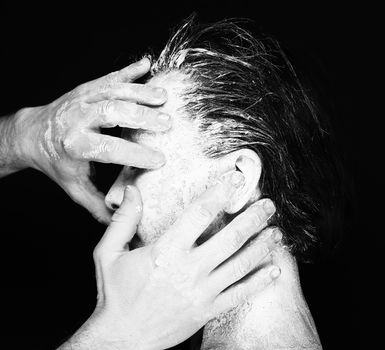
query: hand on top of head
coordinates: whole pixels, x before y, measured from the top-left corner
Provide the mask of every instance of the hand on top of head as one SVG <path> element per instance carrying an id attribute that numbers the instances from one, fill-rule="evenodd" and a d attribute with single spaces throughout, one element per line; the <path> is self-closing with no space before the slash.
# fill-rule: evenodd
<path id="1" fill-rule="evenodd" d="M 164 155 L 159 152 L 119 138 L 100 134 L 100 128 L 109 128 L 117 126 L 136 129 L 146 129 L 156 132 L 169 130 L 170 126 L 170 117 L 151 107 L 163 105 L 168 98 L 165 89 L 132 83 L 150 70 L 150 60 L 145 58 L 121 70 L 90 82 L 85 83 L 46 106 L 29 109 L 20 114 L 25 135 L 21 147 L 29 161 L 28 165 L 43 172 L 56 182 L 70 195 L 73 200 L 86 208 L 100 221 L 108 223 L 111 215 L 105 206 L 103 196 L 90 181 L 90 161 L 109 163 L 154 169 L 165 163 Z"/>

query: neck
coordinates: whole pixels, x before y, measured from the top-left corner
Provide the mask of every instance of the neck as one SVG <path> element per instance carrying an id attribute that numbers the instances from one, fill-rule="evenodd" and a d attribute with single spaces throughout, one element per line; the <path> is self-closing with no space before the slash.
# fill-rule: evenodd
<path id="1" fill-rule="evenodd" d="M 297 264 L 294 258 L 286 249 L 281 247 L 274 252 L 272 257 L 273 263 L 281 268 L 281 276 L 263 291 L 244 304 L 230 311 L 211 321 L 205 326 L 203 338 L 202 349 L 240 349 L 244 350 L 253 349 L 321 349 L 320 343 L 313 319 L 302 293 L 299 278 Z"/>

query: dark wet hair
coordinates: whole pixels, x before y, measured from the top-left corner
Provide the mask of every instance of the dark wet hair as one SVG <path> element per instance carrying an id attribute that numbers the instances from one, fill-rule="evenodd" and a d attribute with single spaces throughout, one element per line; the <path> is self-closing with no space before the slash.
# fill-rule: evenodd
<path id="1" fill-rule="evenodd" d="M 191 118 L 199 121 L 203 150 L 208 157 L 219 157 L 242 148 L 252 149 L 258 154 L 262 162 L 262 172 L 259 186 L 263 197 L 272 198 L 277 209 L 272 224 L 280 227 L 284 234 L 284 241 L 294 255 L 307 260 L 320 235 L 320 227 L 322 222 L 333 207 L 332 201 L 336 182 L 330 150 L 329 135 L 313 102 L 277 41 L 268 37 L 257 39 L 248 31 L 242 28 L 238 21 L 226 20 L 208 25 L 195 24 L 195 19 L 191 18 L 184 22 L 171 38 L 160 55 L 152 64 L 152 75 L 178 70 L 186 75 L 191 82 L 191 87 L 184 92 L 186 111 Z"/>

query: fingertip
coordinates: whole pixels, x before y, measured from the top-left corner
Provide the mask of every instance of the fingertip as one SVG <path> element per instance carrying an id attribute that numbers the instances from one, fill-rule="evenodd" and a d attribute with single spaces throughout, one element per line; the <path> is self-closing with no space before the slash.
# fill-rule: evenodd
<path id="1" fill-rule="evenodd" d="M 110 224 L 112 215 L 111 213 L 107 213 L 105 214 L 100 214 L 102 215 L 94 214 L 93 213 L 93 217 L 101 224 L 105 224 L 103 225 L 108 226 Z"/>
<path id="2" fill-rule="evenodd" d="M 124 206 L 129 204 L 130 206 L 134 208 L 136 213 L 141 213 L 142 209 L 142 205 L 141 198 L 139 191 L 136 187 L 131 185 L 127 185 L 125 188 L 123 201 L 121 207 L 125 207 Z"/>
<path id="3" fill-rule="evenodd" d="M 148 168 L 155 169 L 157 169 L 163 167 L 166 163 L 166 158 L 164 154 L 162 152 L 158 151 L 153 151 L 150 156 L 150 158 L 148 162 Z"/>
<path id="4" fill-rule="evenodd" d="M 128 185 L 125 187 L 124 194 L 124 200 L 126 201 L 130 201 L 134 199 L 133 189 L 132 186 Z"/>
<path id="5" fill-rule="evenodd" d="M 134 203 L 135 201 L 135 193 L 133 187 L 134 186 L 127 185 L 125 188 L 124 193 L 123 200 L 120 206 L 120 208 L 123 208 Z"/>
<path id="6" fill-rule="evenodd" d="M 137 62 L 138 64 L 139 65 L 145 67 L 145 66 L 149 66 L 151 63 L 151 61 L 149 57 L 147 56 L 145 56 Z"/>
<path id="7" fill-rule="evenodd" d="M 272 279 L 273 280 L 277 279 L 281 274 L 281 270 L 278 266 L 274 266 L 274 268 L 273 266 L 270 272 L 270 276 Z"/>
<path id="8" fill-rule="evenodd" d="M 273 231 L 273 238 L 275 243 L 277 243 L 281 242 L 283 236 L 282 235 L 281 230 L 280 232 L 279 228 L 275 228 Z"/>
<path id="9" fill-rule="evenodd" d="M 160 106 L 167 102 L 168 96 L 167 90 L 163 88 L 159 87 L 151 87 L 148 91 L 150 94 L 151 101 L 148 102 L 150 102 L 154 105 Z"/>
<path id="10" fill-rule="evenodd" d="M 151 62 L 148 57 L 143 57 L 142 59 L 124 68 L 120 71 L 120 75 L 122 79 L 123 82 L 131 82 L 139 78 L 144 75 L 150 70 L 151 66 Z"/>

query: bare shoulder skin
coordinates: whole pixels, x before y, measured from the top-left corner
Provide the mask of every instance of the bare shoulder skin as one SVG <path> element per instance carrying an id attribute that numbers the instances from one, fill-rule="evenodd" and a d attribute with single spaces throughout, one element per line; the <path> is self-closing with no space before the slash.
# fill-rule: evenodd
<path id="1" fill-rule="evenodd" d="M 201 350 L 221 349 L 243 350 L 260 349 L 322 349 L 315 325 L 309 309 L 302 292 L 300 284 L 296 259 L 283 247 L 279 247 L 273 254 L 272 259 L 281 269 L 281 276 L 274 282 L 258 295 L 241 306 L 211 321 L 205 326 Z"/>

